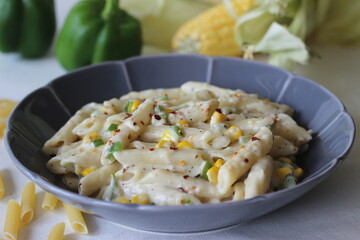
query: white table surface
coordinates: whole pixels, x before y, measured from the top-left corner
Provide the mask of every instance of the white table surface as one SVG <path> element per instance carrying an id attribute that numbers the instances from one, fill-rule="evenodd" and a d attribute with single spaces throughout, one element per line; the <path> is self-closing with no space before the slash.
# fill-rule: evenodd
<path id="1" fill-rule="evenodd" d="M 360 162 L 358 158 L 360 154 L 359 141 L 356 140 L 351 153 L 342 165 L 322 183 L 304 196 L 282 208 L 252 221 L 230 228 L 213 232 L 175 235 L 143 232 L 122 227 L 90 215 L 84 215 L 90 231 L 90 235 L 79 235 L 74 232 L 68 222 L 62 206 L 53 211 L 43 211 L 40 206 L 44 193 L 41 189 L 37 188 L 38 205 L 34 221 L 21 229 L 19 239 L 33 240 L 46 239 L 51 227 L 61 221 L 66 221 L 65 240 L 76 239 L 182 239 L 304 239 L 360 239 L 360 189 L 359 185 L 360 169 Z M 354 48 L 315 46 L 316 51 L 322 56 L 322 60 L 315 60 L 308 66 L 299 68 L 294 72 L 314 80 L 320 83 L 332 91 L 342 100 L 358 126 L 360 122 L 360 48 Z M 15 54 L 5 55 L 0 53 L 0 99 L 5 98 L 19 101 L 27 94 L 66 72 L 59 66 L 51 51 L 46 58 L 35 60 L 24 60 Z M 3 230 L 7 201 L 11 199 L 20 200 L 21 189 L 29 180 L 13 166 L 5 150 L 3 143 L 0 139 L 0 169 L 7 187 L 6 196 L 0 202 L 0 238 L 3 237 Z M 59 26 L 64 20 L 64 16 L 76 0 L 56 0 Z"/>

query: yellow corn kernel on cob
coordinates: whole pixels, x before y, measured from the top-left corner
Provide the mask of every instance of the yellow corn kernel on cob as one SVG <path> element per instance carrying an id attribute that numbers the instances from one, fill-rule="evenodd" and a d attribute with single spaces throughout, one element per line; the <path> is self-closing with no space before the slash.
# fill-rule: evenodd
<path id="1" fill-rule="evenodd" d="M 181 26 L 174 36 L 172 42 L 172 47 L 175 52 L 188 53 L 197 53 L 212 56 L 241 56 L 240 46 L 235 42 L 234 33 L 234 29 L 236 21 L 233 16 L 232 17 L 223 3 L 213 7 Z M 236 16 L 240 16 L 247 12 L 253 4 L 254 0 L 234 0 L 231 1 L 234 12 Z"/>
<path id="2" fill-rule="evenodd" d="M 92 142 L 94 140 L 100 138 L 100 135 L 97 133 L 88 133 L 90 134 L 86 134 L 83 139 L 83 143 L 87 144 Z"/>

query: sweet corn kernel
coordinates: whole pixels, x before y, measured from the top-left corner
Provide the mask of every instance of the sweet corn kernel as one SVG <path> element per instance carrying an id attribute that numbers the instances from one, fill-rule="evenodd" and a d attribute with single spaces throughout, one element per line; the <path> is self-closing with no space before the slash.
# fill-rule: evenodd
<path id="1" fill-rule="evenodd" d="M 302 168 L 298 168 L 294 170 L 293 174 L 295 178 L 299 178 L 302 177 L 304 172 Z"/>
<path id="2" fill-rule="evenodd" d="M 169 141 L 173 141 L 175 140 L 174 135 L 174 133 L 170 130 L 165 130 L 161 138 L 161 140 Z"/>
<path id="3" fill-rule="evenodd" d="M 177 148 L 180 149 L 191 149 L 194 147 L 187 141 L 182 141 L 178 143 Z"/>
<path id="4" fill-rule="evenodd" d="M 150 199 L 148 195 L 149 194 L 139 194 L 135 196 L 131 199 L 131 203 L 142 204 L 142 205 L 146 205 L 150 203 Z"/>
<path id="5" fill-rule="evenodd" d="M 235 126 L 232 126 L 227 129 L 227 132 L 231 140 L 231 141 L 235 141 L 239 139 L 240 136 L 243 136 L 243 132 L 242 131 L 239 127 Z"/>
<path id="6" fill-rule="evenodd" d="M 223 114 L 216 111 L 215 111 L 211 117 L 210 123 L 211 125 L 214 124 L 222 122 L 226 120 L 226 116 Z"/>
<path id="7" fill-rule="evenodd" d="M 91 167 L 87 168 L 81 172 L 83 176 L 87 176 L 88 175 L 97 169 L 96 167 Z"/>
<path id="8" fill-rule="evenodd" d="M 214 165 L 218 167 L 219 169 L 223 164 L 224 166 L 225 161 L 224 163 L 224 160 L 219 158 L 219 160 L 218 158 Z"/>
<path id="9" fill-rule="evenodd" d="M 281 168 L 275 169 L 275 175 L 280 179 L 278 180 L 283 181 L 287 175 L 291 175 L 292 174 L 292 170 L 289 168 L 284 167 L 286 168 Z"/>
<path id="10" fill-rule="evenodd" d="M 180 127 L 189 127 L 188 123 L 184 120 L 181 120 L 177 122 L 177 125 Z"/>
<path id="11" fill-rule="evenodd" d="M 218 177 L 219 167 L 218 167 L 214 165 L 214 166 L 210 168 L 207 172 L 207 176 L 209 180 L 209 182 L 216 183 L 218 182 Z"/>
<path id="12" fill-rule="evenodd" d="M 156 145 L 155 148 L 169 148 L 173 146 L 172 142 L 167 140 L 163 140 L 159 141 Z"/>
<path id="13" fill-rule="evenodd" d="M 175 111 L 174 110 L 166 108 L 163 110 L 167 113 L 171 113 Z"/>
<path id="14" fill-rule="evenodd" d="M 121 203 L 130 203 L 130 201 L 128 199 L 124 197 L 121 197 L 115 200 L 114 201 L 114 202 Z"/>
<path id="15" fill-rule="evenodd" d="M 112 115 L 116 113 L 115 109 L 113 108 L 115 107 L 110 107 L 102 106 L 101 109 L 105 114 Z"/>
<path id="16" fill-rule="evenodd" d="M 138 107 L 141 103 L 141 101 L 140 100 L 136 100 L 132 102 L 130 109 L 130 113 L 134 112 Z"/>
<path id="17" fill-rule="evenodd" d="M 100 138 L 100 135 L 97 133 L 88 133 L 90 134 L 86 134 L 83 139 L 83 143 L 87 144 L 92 142 L 94 140 Z"/>
<path id="18" fill-rule="evenodd" d="M 281 157 L 277 159 L 283 162 L 291 164 L 292 162 L 292 160 L 288 158 L 284 157 Z"/>
<path id="19" fill-rule="evenodd" d="M 179 166 L 185 166 L 186 165 L 186 161 L 184 160 L 180 160 L 178 163 Z"/>

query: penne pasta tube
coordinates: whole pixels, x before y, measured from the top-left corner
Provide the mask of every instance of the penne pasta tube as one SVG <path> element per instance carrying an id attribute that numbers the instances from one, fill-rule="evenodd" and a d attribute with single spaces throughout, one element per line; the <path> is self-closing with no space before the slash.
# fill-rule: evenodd
<path id="1" fill-rule="evenodd" d="M 66 223 L 63 222 L 59 223 L 54 226 L 53 227 L 50 232 L 47 239 L 50 240 L 62 240 L 64 235 L 65 228 L 65 224 Z"/>
<path id="2" fill-rule="evenodd" d="M 254 197 L 263 194 L 265 194 L 269 187 L 271 179 L 273 168 L 273 160 L 270 156 L 266 156 L 261 158 L 252 166 L 252 167 L 247 177 L 244 182 L 245 186 L 245 194 L 244 198 L 246 199 Z"/>
<path id="3" fill-rule="evenodd" d="M 64 207 L 70 223 L 73 229 L 77 232 L 83 234 L 88 234 L 88 229 L 84 219 L 80 210 L 72 206 L 65 203 L 63 203 Z"/>
<path id="4" fill-rule="evenodd" d="M 58 200 L 55 196 L 50 193 L 46 192 L 45 191 L 45 195 L 42 203 L 42 208 L 45 210 L 54 210 L 56 208 Z"/>
<path id="5" fill-rule="evenodd" d="M 256 134 L 254 138 L 242 149 L 230 156 L 228 161 L 220 168 L 218 175 L 218 188 L 220 193 L 226 193 L 230 189 L 231 185 L 235 182 L 248 171 L 257 160 L 261 157 L 265 155 L 269 152 L 272 145 L 273 140 L 273 136 L 271 131 L 266 127 L 262 127 L 258 134 Z"/>
<path id="6" fill-rule="evenodd" d="M 70 118 L 70 120 L 51 138 L 46 142 L 43 148 L 43 151 L 48 154 L 56 154 L 61 146 L 70 144 L 71 143 L 75 141 L 78 137 L 76 134 L 72 133 L 72 130 L 80 123 L 90 115 L 90 114 L 101 106 L 100 104 L 91 103 L 86 105 L 76 112 L 74 116 Z"/>
<path id="7" fill-rule="evenodd" d="M 127 148 L 130 142 L 134 141 L 144 128 L 144 126 L 148 125 L 151 119 L 149 114 L 154 112 L 154 101 L 151 99 L 146 99 L 133 113 L 132 115 L 129 115 L 129 119 L 128 117 L 119 128 L 119 133 L 110 138 L 110 139 L 106 144 L 103 150 L 101 157 L 101 164 L 106 165 L 113 163 L 115 159 L 112 157 L 110 157 L 112 153 L 115 145 L 118 149 L 116 151 Z"/>
<path id="8" fill-rule="evenodd" d="M 36 195 L 35 194 L 35 183 L 31 182 L 28 182 L 23 189 L 22 193 L 21 202 L 21 209 L 20 222 L 23 224 L 27 224 L 31 222 L 34 216 L 35 208 Z"/>
<path id="9" fill-rule="evenodd" d="M 118 162 L 122 164 L 124 170 L 119 172 L 124 172 L 132 166 L 134 167 L 139 166 L 146 170 L 150 170 L 158 168 L 167 169 L 173 171 L 185 173 L 190 176 L 194 176 L 201 173 L 202 166 L 202 162 L 209 159 L 206 153 L 200 150 L 191 149 L 177 150 L 176 151 L 168 149 L 163 148 L 159 148 L 153 149 L 146 150 L 148 149 L 140 150 L 136 149 L 124 150 L 120 152 L 115 153 L 114 155 Z"/>
<path id="10" fill-rule="evenodd" d="M 3 181 L 2 175 L 0 173 L 0 199 L 2 199 L 4 197 L 5 193 L 5 187 Z"/>
<path id="11" fill-rule="evenodd" d="M 245 196 L 245 186 L 243 182 L 238 182 L 234 185 L 233 189 L 234 187 L 234 193 L 233 198 L 232 200 L 234 201 L 243 200 Z"/>
<path id="12" fill-rule="evenodd" d="M 21 207 L 15 200 L 9 200 L 7 208 L 6 217 L 5 219 L 4 232 L 5 237 L 10 240 L 16 240 L 17 238 L 20 225 L 20 221 Z"/>

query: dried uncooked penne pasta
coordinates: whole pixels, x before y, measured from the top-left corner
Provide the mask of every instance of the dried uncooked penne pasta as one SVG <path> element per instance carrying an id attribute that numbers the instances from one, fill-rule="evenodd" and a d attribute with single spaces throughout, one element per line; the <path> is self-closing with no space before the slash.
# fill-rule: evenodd
<path id="1" fill-rule="evenodd" d="M 46 210 L 54 210 L 56 208 L 58 200 L 55 196 L 50 193 L 46 192 L 42 203 L 42 208 Z"/>
<path id="2" fill-rule="evenodd" d="M 65 224 L 66 223 L 63 222 L 59 223 L 54 226 L 53 227 L 50 232 L 48 236 L 48 240 L 62 240 L 64 235 L 65 228 Z"/>
<path id="3" fill-rule="evenodd" d="M 34 216 L 35 208 L 36 195 L 35 194 L 35 184 L 32 182 L 28 182 L 23 189 L 22 193 L 21 202 L 21 223 L 23 224 L 27 224 L 31 222 Z"/>
<path id="4" fill-rule="evenodd" d="M 84 234 L 88 234 L 88 229 L 84 219 L 80 210 L 72 206 L 65 203 L 63 203 L 64 207 L 70 223 L 74 230 L 79 233 Z"/>
<path id="5" fill-rule="evenodd" d="M 12 240 L 16 240 L 17 238 L 20 225 L 20 220 L 21 206 L 14 200 L 9 200 L 6 213 L 4 229 L 4 234 L 6 238 Z"/>

